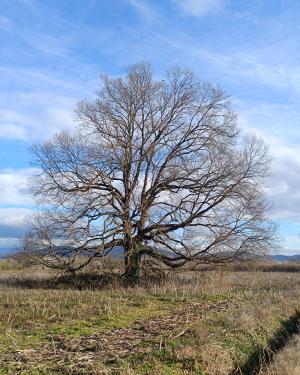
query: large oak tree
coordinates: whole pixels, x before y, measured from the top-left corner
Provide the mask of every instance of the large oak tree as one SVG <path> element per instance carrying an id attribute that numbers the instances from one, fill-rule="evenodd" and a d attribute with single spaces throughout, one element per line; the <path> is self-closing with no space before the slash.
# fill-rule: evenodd
<path id="1" fill-rule="evenodd" d="M 241 136 L 236 126 L 236 115 L 232 110 L 227 97 L 221 89 L 209 83 L 199 80 L 192 72 L 174 68 L 168 71 L 163 80 L 156 80 L 148 64 L 140 64 L 130 67 L 126 76 L 119 78 L 104 78 L 102 87 L 95 100 L 80 102 L 75 113 L 80 123 L 76 133 L 63 132 L 41 145 L 33 146 L 34 164 L 39 170 L 33 181 L 33 192 L 41 206 L 31 223 L 31 229 L 24 241 L 24 247 L 45 264 L 51 267 L 71 270 L 82 267 L 95 258 L 107 255 L 115 248 L 121 249 L 124 259 L 124 274 L 128 280 L 135 280 L 138 276 L 142 256 L 153 258 L 171 267 L 179 267 L 191 261 L 221 261 L 246 254 L 265 251 L 270 245 L 273 231 L 265 216 L 267 207 L 263 196 L 263 181 L 268 171 L 268 157 L 264 143 L 253 136 Z"/>

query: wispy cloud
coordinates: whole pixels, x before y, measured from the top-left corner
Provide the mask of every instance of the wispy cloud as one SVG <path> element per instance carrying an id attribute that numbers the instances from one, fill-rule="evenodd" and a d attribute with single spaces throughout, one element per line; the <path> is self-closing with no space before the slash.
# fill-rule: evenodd
<path id="1" fill-rule="evenodd" d="M 196 17 L 200 17 L 213 12 L 217 11 L 223 7 L 225 3 L 225 0 L 173 0 L 173 1 L 182 11 L 188 15 Z"/>
<path id="2" fill-rule="evenodd" d="M 129 5 L 131 5 L 142 18 L 147 21 L 152 21 L 160 17 L 158 13 L 155 9 L 153 5 L 150 5 L 147 1 L 143 0 L 125 0 L 127 1 Z"/>
<path id="3" fill-rule="evenodd" d="M 0 15 L 0 29 L 9 30 L 11 28 L 12 24 L 11 20 L 6 17 Z"/>
<path id="4" fill-rule="evenodd" d="M 178 56 L 183 55 L 191 68 L 197 68 L 200 64 L 218 77 L 222 77 L 222 81 L 231 83 L 255 84 L 257 88 L 263 88 L 263 86 L 269 86 L 277 90 L 291 90 L 298 95 L 300 95 L 300 68 L 298 63 L 288 58 L 291 53 L 291 48 L 286 42 L 284 45 L 284 37 L 279 37 L 277 42 L 272 49 L 251 49 L 244 47 L 236 48 L 236 49 L 220 47 L 220 52 L 206 46 L 194 37 L 180 31 L 176 34 L 167 32 L 162 34 L 156 33 L 157 39 L 177 52 Z M 281 48 L 281 56 L 287 56 L 283 61 L 277 55 L 278 48 Z"/>
<path id="5" fill-rule="evenodd" d="M 203 50 L 198 53 L 213 64 L 214 68 L 219 70 L 225 72 L 232 77 L 239 77 L 244 79 L 250 79 L 257 83 L 272 86 L 281 89 L 292 89 L 300 95 L 300 69 L 298 65 L 294 65 L 288 60 L 284 63 L 276 63 L 271 53 L 269 56 L 269 61 L 266 63 L 266 52 L 261 51 L 257 52 L 244 49 L 236 53 L 217 53 Z"/>
<path id="6" fill-rule="evenodd" d="M 48 35 L 38 33 L 40 34 L 31 34 L 26 36 L 25 38 L 29 44 L 40 52 L 61 57 L 66 57 L 68 54 L 68 50 L 66 46 L 66 43 L 60 38 L 55 37 Z"/>
<path id="7" fill-rule="evenodd" d="M 18 2 L 22 5 L 28 7 L 32 9 L 36 9 L 35 1 L 33 0 L 17 0 L 17 2 Z"/>

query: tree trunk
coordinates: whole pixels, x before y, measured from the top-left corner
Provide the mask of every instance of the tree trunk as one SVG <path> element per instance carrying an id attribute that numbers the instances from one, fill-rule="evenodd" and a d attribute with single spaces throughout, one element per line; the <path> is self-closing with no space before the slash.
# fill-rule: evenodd
<path id="1" fill-rule="evenodd" d="M 132 286 L 136 284 L 139 280 L 140 276 L 140 269 L 141 253 L 139 247 L 135 246 L 133 246 L 129 248 L 124 250 L 125 264 L 125 271 L 123 276 L 124 278 L 125 283 Z"/>

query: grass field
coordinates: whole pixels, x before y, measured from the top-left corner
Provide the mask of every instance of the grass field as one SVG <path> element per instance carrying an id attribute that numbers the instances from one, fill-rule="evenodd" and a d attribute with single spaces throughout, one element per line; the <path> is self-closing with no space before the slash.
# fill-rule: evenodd
<path id="1" fill-rule="evenodd" d="M 278 350 L 296 330 L 299 321 L 300 299 L 300 273 L 247 271 L 211 271 L 171 275 L 162 283 L 127 289 L 114 284 L 101 290 L 73 290 L 58 282 L 49 284 L 52 289 L 47 289 L 48 274 L 39 269 L 27 270 L 1 267 L 0 276 L 0 374 L 182 374 L 227 374 L 257 374 L 272 357 L 272 350 Z"/>

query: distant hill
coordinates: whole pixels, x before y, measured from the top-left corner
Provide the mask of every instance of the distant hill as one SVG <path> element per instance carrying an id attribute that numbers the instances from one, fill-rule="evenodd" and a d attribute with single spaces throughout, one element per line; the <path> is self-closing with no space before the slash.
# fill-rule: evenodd
<path id="1" fill-rule="evenodd" d="M 253 257 L 256 259 L 258 259 L 273 260 L 279 262 L 300 262 L 300 254 L 289 255 L 281 254 L 278 254 L 274 255 L 268 255 L 263 257 L 259 255 Z M 17 251 L 16 248 L 10 248 L 12 249 L 4 248 L 0 247 L 0 259 L 12 254 L 13 254 Z M 123 254 L 122 253 L 122 247 L 117 246 L 110 253 L 111 256 L 117 258 L 121 258 Z M 171 252 L 169 255 L 172 256 Z"/>
<path id="2" fill-rule="evenodd" d="M 1 248 L 0 246 L 0 259 L 3 258 L 5 258 L 14 254 L 18 251 L 16 248 Z M 117 258 L 121 258 L 122 256 L 122 247 L 118 246 L 119 247 L 115 247 L 110 253 L 109 252 L 110 256 Z M 61 249 L 59 250 L 61 255 L 64 256 L 64 254 L 67 250 L 67 252 L 71 249 L 67 247 L 61 247 Z"/>
<path id="3" fill-rule="evenodd" d="M 300 260 L 300 254 L 290 255 L 279 254 L 277 255 L 270 255 L 271 258 L 276 261 L 281 262 L 299 262 Z"/>

